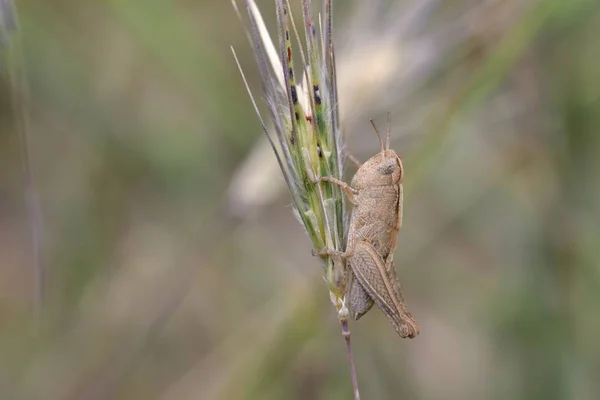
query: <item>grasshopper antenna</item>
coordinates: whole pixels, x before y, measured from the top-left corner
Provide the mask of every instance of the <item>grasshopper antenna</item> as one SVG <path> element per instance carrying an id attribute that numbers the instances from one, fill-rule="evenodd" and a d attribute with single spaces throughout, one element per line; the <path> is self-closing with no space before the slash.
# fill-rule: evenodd
<path id="1" fill-rule="evenodd" d="M 382 138 L 378 129 L 376 126 L 375 121 L 374 123 L 373 119 L 370 119 L 370 121 L 377 135 L 379 140 L 382 157 L 383 157 L 384 153 L 384 147 Z"/>
<path id="2" fill-rule="evenodd" d="M 390 148 L 391 129 L 391 113 L 392 112 L 388 111 L 387 118 L 387 122 L 388 126 L 387 129 L 386 146 L 386 150 L 389 150 Z"/>

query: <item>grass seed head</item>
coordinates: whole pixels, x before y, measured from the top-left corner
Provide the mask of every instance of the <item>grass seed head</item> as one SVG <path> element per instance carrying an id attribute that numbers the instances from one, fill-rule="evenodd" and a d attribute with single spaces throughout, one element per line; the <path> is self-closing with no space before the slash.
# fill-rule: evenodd
<path id="1" fill-rule="evenodd" d="M 343 171 L 343 163 L 336 81 L 335 59 L 331 25 L 332 19 L 331 1 L 322 1 L 324 15 L 314 15 L 309 0 L 302 0 L 302 25 L 295 23 L 288 0 L 277 0 L 275 4 L 277 19 L 277 46 L 273 43 L 256 4 L 251 0 L 245 0 L 249 21 L 248 36 L 253 47 L 261 78 L 262 88 L 272 126 L 267 127 L 248 86 L 248 90 L 275 155 L 292 197 L 295 214 L 305 229 L 316 252 L 324 248 L 343 250 L 348 220 L 343 194 L 338 186 L 327 182 L 314 183 L 317 177 L 328 176 L 340 179 Z M 343 260 L 324 257 L 325 278 L 328 284 L 332 300 L 338 311 L 340 318 L 346 318 L 348 313 L 345 303 L 346 266 Z"/>

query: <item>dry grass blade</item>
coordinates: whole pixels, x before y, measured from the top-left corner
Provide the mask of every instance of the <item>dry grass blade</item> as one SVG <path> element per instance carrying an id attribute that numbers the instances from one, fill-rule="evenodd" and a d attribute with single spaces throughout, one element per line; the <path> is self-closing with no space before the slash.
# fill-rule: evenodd
<path id="1" fill-rule="evenodd" d="M 25 184 L 25 198 L 31 234 L 31 245 L 33 257 L 32 265 L 34 280 L 32 296 L 37 320 L 41 315 L 41 310 L 43 305 L 45 280 L 42 258 L 42 241 L 43 223 L 40 203 L 30 154 L 29 137 L 28 92 L 28 84 L 25 74 L 24 58 L 22 54 L 22 47 L 20 35 L 18 29 L 18 18 L 13 2 L 9 0 L 0 0 L 0 73 L 6 71 L 11 90 L 11 109 L 14 118 L 16 131 L 19 136 L 22 165 Z"/>

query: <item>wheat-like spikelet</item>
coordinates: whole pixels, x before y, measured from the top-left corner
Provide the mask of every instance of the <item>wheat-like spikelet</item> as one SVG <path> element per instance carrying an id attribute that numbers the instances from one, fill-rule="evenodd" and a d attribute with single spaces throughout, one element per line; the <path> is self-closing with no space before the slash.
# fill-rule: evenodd
<path id="1" fill-rule="evenodd" d="M 254 50 L 262 82 L 262 87 L 272 126 L 267 127 L 245 78 L 244 81 L 264 130 L 274 152 L 292 197 L 295 213 L 308 235 L 316 252 L 326 248 L 344 251 L 348 220 L 344 198 L 339 186 L 326 182 L 316 183 L 318 177 L 327 176 L 342 179 L 343 161 L 337 92 L 334 49 L 332 39 L 332 5 L 330 0 L 322 0 L 323 18 L 313 16 L 310 0 L 302 0 L 304 47 L 293 18 L 288 0 L 276 0 L 278 48 L 274 46 L 257 7 L 253 0 L 246 0 L 246 6 L 250 24 L 248 35 Z M 346 266 L 342 260 L 324 256 L 323 263 L 331 300 L 337 311 L 347 345 L 355 396 L 359 397 L 351 351 L 347 319 L 349 314 L 346 304 Z M 296 67 L 297 60 L 294 56 L 292 42 L 296 42 L 301 66 Z"/>
<path id="2" fill-rule="evenodd" d="M 289 2 L 282 0 L 276 1 L 278 33 L 278 49 L 273 45 L 256 4 L 250 0 L 246 4 L 250 23 L 249 36 L 254 49 L 263 85 L 263 91 L 273 127 L 269 129 L 260 114 L 253 97 L 253 101 L 278 162 L 292 197 L 295 213 L 306 230 L 316 252 L 325 248 L 343 250 L 347 220 L 343 195 L 338 186 L 327 182 L 315 183 L 318 176 L 333 176 L 341 179 L 343 168 L 339 123 L 334 51 L 331 39 L 331 2 L 324 1 L 325 18 L 314 19 L 309 0 L 302 1 L 303 19 L 306 47 L 299 47 L 300 68 L 296 68 L 292 41 L 301 42 L 297 28 L 292 17 Z M 334 263 L 330 258 L 324 257 L 325 273 L 332 299 L 341 317 L 345 317 L 347 310 L 344 303 L 345 285 L 343 263 Z"/>

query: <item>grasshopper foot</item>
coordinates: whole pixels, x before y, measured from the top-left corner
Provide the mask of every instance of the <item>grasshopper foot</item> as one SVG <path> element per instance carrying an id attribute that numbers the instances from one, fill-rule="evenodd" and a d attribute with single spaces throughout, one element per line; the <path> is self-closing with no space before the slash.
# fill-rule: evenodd
<path id="1" fill-rule="evenodd" d="M 342 251 L 331 249 L 323 249 L 319 251 L 315 251 L 314 248 L 311 252 L 313 256 L 325 257 L 328 256 L 339 257 L 343 259 L 351 258 L 354 253 L 353 251 Z"/>
<path id="2" fill-rule="evenodd" d="M 313 256 L 318 256 L 322 257 L 329 256 L 341 256 L 345 253 L 344 252 L 331 249 L 323 249 L 319 251 L 317 251 L 313 249 L 311 252 Z"/>

